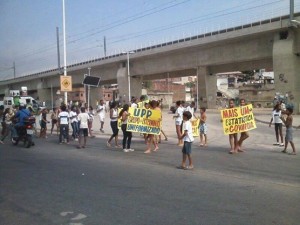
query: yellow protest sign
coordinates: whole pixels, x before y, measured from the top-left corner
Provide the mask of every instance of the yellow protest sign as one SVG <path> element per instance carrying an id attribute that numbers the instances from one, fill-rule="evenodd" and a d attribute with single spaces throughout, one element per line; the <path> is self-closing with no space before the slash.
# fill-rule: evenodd
<path id="1" fill-rule="evenodd" d="M 221 110 L 221 114 L 224 132 L 224 134 L 231 134 L 235 133 L 248 131 L 256 128 L 256 125 L 253 113 L 253 108 L 252 104 L 249 104 L 249 105 L 238 107 L 226 109 Z"/>
<path id="2" fill-rule="evenodd" d="M 70 76 L 60 76 L 60 90 L 65 92 L 69 92 L 72 91 L 72 77 Z"/>
<path id="3" fill-rule="evenodd" d="M 161 131 L 161 112 L 160 110 L 156 110 L 141 108 L 131 108 L 130 106 L 129 110 L 130 116 L 128 116 L 127 125 L 127 131 L 143 133 L 159 135 Z"/>
<path id="4" fill-rule="evenodd" d="M 191 120 L 193 135 L 193 137 L 198 137 L 199 135 L 199 127 L 200 119 L 193 119 L 195 120 Z"/>

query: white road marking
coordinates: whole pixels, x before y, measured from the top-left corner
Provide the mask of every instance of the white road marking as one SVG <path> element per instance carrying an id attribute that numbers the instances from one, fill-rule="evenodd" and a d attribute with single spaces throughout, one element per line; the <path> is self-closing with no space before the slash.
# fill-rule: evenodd
<path id="1" fill-rule="evenodd" d="M 80 220 L 86 218 L 87 216 L 81 213 L 80 213 L 75 217 L 70 220 Z"/>
<path id="2" fill-rule="evenodd" d="M 64 217 L 68 215 L 69 214 L 73 214 L 75 212 L 61 212 L 60 215 Z"/>

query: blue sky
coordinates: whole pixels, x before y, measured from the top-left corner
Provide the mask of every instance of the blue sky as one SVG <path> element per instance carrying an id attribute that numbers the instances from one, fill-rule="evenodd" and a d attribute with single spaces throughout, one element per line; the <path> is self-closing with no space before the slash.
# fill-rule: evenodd
<path id="1" fill-rule="evenodd" d="M 155 44 L 197 34 L 265 19 L 289 13 L 289 0 L 214 0 L 210 1 L 204 0 L 65 0 L 66 13 L 67 59 L 68 64 L 86 60 L 95 57 L 104 57 L 103 39 L 105 35 L 107 44 L 107 55 L 138 48 L 142 46 Z M 57 67 L 56 30 L 58 26 L 60 30 L 61 65 L 63 65 L 62 0 L 0 0 L 0 81 L 13 77 L 12 65 L 15 61 L 17 77 Z M 300 12 L 300 0 L 295 0 L 295 11 Z"/>

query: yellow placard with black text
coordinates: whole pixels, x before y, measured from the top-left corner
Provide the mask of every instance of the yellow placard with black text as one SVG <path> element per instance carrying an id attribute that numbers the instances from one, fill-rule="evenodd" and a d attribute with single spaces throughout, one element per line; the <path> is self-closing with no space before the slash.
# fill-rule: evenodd
<path id="1" fill-rule="evenodd" d="M 256 128 L 256 125 L 253 113 L 253 108 L 252 104 L 249 104 L 249 105 L 232 108 L 225 109 L 221 110 L 221 114 L 224 133 L 225 134 L 231 134 L 248 131 Z"/>
<path id="2" fill-rule="evenodd" d="M 191 120 L 193 135 L 193 137 L 198 137 L 199 135 L 199 127 L 200 119 L 193 119 L 195 120 Z"/>
<path id="3" fill-rule="evenodd" d="M 134 108 L 130 107 L 129 110 L 129 114 L 127 122 L 127 131 L 142 133 L 150 134 L 159 135 L 161 131 L 161 121 L 162 123 L 161 116 L 161 112 L 160 110 L 156 110 L 141 108 Z"/>

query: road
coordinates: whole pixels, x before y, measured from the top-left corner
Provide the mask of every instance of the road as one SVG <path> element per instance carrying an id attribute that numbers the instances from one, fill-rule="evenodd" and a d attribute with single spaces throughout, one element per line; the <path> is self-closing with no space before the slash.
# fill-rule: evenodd
<path id="1" fill-rule="evenodd" d="M 136 151 L 127 153 L 115 148 L 109 148 L 105 145 L 110 132 L 107 122 L 105 129 L 106 134 L 97 133 L 97 138 L 89 139 L 87 149 L 76 149 L 76 143 L 59 145 L 56 134 L 45 139 L 35 139 L 36 145 L 28 150 L 22 146 L 14 146 L 7 144 L 0 146 L 0 225 L 7 225 L 141 225 L 171 225 L 239 225 L 268 224 L 288 225 L 299 224 L 300 218 L 300 162 L 299 153 L 295 156 L 281 153 L 281 147 L 273 146 L 274 138 L 274 130 L 261 123 L 257 124 L 258 128 L 250 133 L 251 137 L 244 143 L 246 152 L 233 155 L 228 154 L 228 137 L 224 135 L 220 129 L 220 122 L 218 113 L 210 113 L 208 121 L 209 127 L 209 147 L 200 149 L 198 139 L 193 143 L 193 156 L 195 167 L 193 171 L 180 170 L 175 167 L 180 164 L 181 156 L 180 148 L 176 146 L 176 135 L 172 132 L 174 125 L 170 115 L 166 114 L 164 128 L 169 135 L 169 140 L 161 143 L 159 151 L 148 155 L 144 154 L 145 146 L 139 134 L 134 136 L 132 146 Z M 296 130 L 294 134 L 296 146 L 299 150 L 299 138 L 300 131 Z"/>

